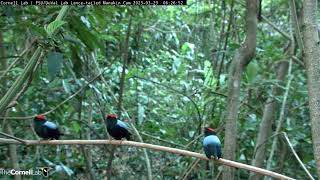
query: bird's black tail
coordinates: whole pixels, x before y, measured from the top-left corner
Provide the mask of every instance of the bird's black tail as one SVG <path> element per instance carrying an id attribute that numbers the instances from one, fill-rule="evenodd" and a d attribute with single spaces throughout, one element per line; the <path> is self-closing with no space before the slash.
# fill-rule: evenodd
<path id="1" fill-rule="evenodd" d="M 62 136 L 65 134 L 63 133 L 59 132 L 56 134 L 55 135 L 53 139 L 59 140 L 61 135 Z"/>
<path id="2" fill-rule="evenodd" d="M 129 141 L 131 140 L 131 135 L 132 134 L 128 133 L 125 138 Z"/>

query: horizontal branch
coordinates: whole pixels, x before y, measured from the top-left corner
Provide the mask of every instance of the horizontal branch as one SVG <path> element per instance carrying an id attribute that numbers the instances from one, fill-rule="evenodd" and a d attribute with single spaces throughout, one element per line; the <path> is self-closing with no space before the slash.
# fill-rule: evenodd
<path id="1" fill-rule="evenodd" d="M 153 150 L 167 152 L 175 154 L 193 157 L 203 160 L 210 160 L 202 154 L 197 153 L 189 151 L 173 148 L 162 146 L 145 143 L 130 141 L 106 140 L 44 140 L 40 141 L 34 140 L 24 140 L 27 145 L 102 145 L 106 144 L 126 146 L 130 146 L 142 148 L 153 149 Z M 293 180 L 293 178 L 274 172 L 260 168 L 224 159 L 215 160 L 215 162 L 228 166 L 248 170 L 262 175 L 269 176 L 274 178 L 281 179 Z M 23 143 L 12 139 L 8 139 L 0 138 L 0 144 L 19 144 L 23 145 Z"/>

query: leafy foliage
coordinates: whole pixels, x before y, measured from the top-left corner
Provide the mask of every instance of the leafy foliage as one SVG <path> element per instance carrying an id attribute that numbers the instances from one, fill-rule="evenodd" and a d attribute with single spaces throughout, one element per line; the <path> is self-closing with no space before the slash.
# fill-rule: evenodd
<path id="1" fill-rule="evenodd" d="M 33 78 L 25 93 L 18 100 L 19 104 L 9 110 L 8 117 L 24 117 L 49 111 L 82 87 L 91 79 L 103 71 L 102 77 L 94 81 L 76 96 L 47 115 L 47 118 L 58 123 L 65 134 L 65 139 L 99 139 L 108 137 L 102 118 L 107 113 L 118 113 L 117 105 L 120 94 L 120 83 L 124 54 L 128 53 L 125 76 L 123 106 L 132 119 L 134 124 L 141 134 L 145 142 L 202 152 L 201 140 L 202 126 L 210 126 L 218 128 L 218 133 L 223 141 L 228 71 L 232 58 L 244 38 L 243 30 L 244 8 L 239 4 L 235 5 L 232 21 L 228 22 L 231 1 L 217 1 L 213 4 L 190 1 L 188 6 L 174 7 L 117 7 L 109 6 L 87 7 L 74 7 L 64 21 L 53 21 L 61 7 L 30 6 L 15 8 L 0 7 L 2 33 L 5 50 L 8 57 L 19 54 L 35 37 L 45 46 L 48 52 L 38 68 L 32 76 Z M 262 111 L 268 97 L 274 96 L 270 93 L 273 86 L 283 87 L 284 83 L 276 81 L 275 70 L 280 62 L 289 59 L 283 52 L 287 40 L 264 23 L 260 23 L 257 41 L 258 46 L 255 59 L 247 68 L 243 77 L 244 81 L 241 91 L 241 108 L 238 125 L 239 129 L 237 160 L 249 164 L 252 160 L 259 124 L 262 118 Z M 92 169 L 97 179 L 106 178 L 110 147 L 94 146 L 80 148 L 76 146 L 60 146 L 60 152 L 51 146 L 31 147 L 18 146 L 19 164 L 22 169 L 45 166 L 50 166 L 55 168 L 51 175 L 55 178 L 63 177 L 78 178 L 88 178 L 88 159 L 83 151 L 90 152 L 92 159 Z M 302 67 L 294 63 L 293 68 L 294 77 L 285 113 L 286 119 L 283 131 L 287 132 L 296 151 L 309 170 L 314 174 L 315 170 L 315 161 L 312 155 L 312 147 L 307 99 L 306 78 Z M 140 150 L 131 148 L 117 148 L 111 174 L 114 179 L 138 179 L 146 174 L 144 158 Z M 192 159 L 159 152 L 148 151 L 152 164 L 152 172 L 156 179 L 177 179 L 182 177 L 184 170 L 192 164 Z M 266 16 L 284 31 L 289 31 L 287 3 L 276 1 L 264 4 Z M 291 153 L 287 152 L 281 167 L 276 167 L 280 172 L 299 179 L 307 177 Z M 1 92 L 6 92 L 14 81 L 22 71 L 33 53 L 28 53 L 24 59 L 17 62 L 5 77 L 6 83 L 0 84 Z M 10 120 L 15 136 L 27 139 L 37 139 L 29 126 L 29 120 Z M 201 161 L 190 174 L 189 178 L 204 179 L 209 176 L 205 169 L 205 164 Z M 0 156 L 0 167 L 9 168 L 8 146 L 3 146 Z M 131 17 L 132 26 L 128 52 L 125 51 L 125 39 Z M 281 162 L 280 155 L 286 145 L 284 143 L 274 161 L 275 166 Z M 248 179 L 249 172 L 239 171 L 239 179 Z M 11 58 L 1 58 L 11 65 L 15 60 Z M 129 121 L 122 110 L 120 115 L 123 121 Z M 59 28 L 55 37 L 47 36 Z M 279 103 L 283 98 L 283 92 L 276 99 Z M 227 33 L 229 22 L 231 27 Z M 225 46 L 226 35 L 228 39 Z"/>

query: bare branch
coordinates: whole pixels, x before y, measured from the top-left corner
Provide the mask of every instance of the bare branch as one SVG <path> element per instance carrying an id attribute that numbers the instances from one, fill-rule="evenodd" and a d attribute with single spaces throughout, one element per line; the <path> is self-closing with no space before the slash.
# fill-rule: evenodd
<path id="1" fill-rule="evenodd" d="M 293 154 L 299 163 L 300 165 L 307 174 L 311 180 L 315 180 L 314 179 L 303 163 L 300 159 L 296 152 L 295 151 L 286 133 L 284 132 L 282 132 L 283 137 L 284 135 L 284 139 L 285 139 Z"/>
<path id="2" fill-rule="evenodd" d="M 25 140 L 27 145 L 103 145 L 107 144 L 121 146 L 130 146 L 134 147 L 151 149 L 153 150 L 166 152 L 181 155 L 188 156 L 196 158 L 203 160 L 209 160 L 205 155 L 198 153 L 180 149 L 162 146 L 145 143 L 130 141 L 108 140 L 44 140 L 40 141 L 34 140 Z M 218 160 L 214 160 L 214 161 L 223 165 L 246 170 L 251 171 L 263 175 L 268 176 L 279 179 L 294 180 L 295 179 L 281 174 L 260 168 L 233 161 L 221 158 Z M 0 138 L 0 144 L 23 144 L 20 142 L 15 140 L 9 139 Z"/>
<path id="3" fill-rule="evenodd" d="M 0 135 L 4 136 L 8 138 L 16 140 L 24 144 L 26 144 L 26 142 L 24 140 L 13 136 L 2 132 L 0 132 Z"/>

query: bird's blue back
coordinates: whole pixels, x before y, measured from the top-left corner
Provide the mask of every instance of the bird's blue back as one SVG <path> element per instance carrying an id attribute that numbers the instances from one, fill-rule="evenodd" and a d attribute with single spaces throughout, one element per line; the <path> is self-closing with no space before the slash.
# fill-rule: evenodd
<path id="1" fill-rule="evenodd" d="M 206 137 L 205 137 L 203 141 L 203 145 L 206 146 L 209 144 L 221 145 L 221 143 L 218 137 L 214 135 L 210 135 Z"/>
<path id="2" fill-rule="evenodd" d="M 44 124 L 44 126 L 45 126 L 50 129 L 57 129 L 57 125 L 52 122 L 48 121 L 47 120 Z"/>
<path id="3" fill-rule="evenodd" d="M 213 156 L 218 159 L 222 157 L 221 148 L 221 143 L 219 139 L 216 135 L 208 135 L 210 136 L 206 136 L 203 141 L 204 150 L 206 155 L 209 159 Z"/>
<path id="4" fill-rule="evenodd" d="M 123 122 L 124 121 L 118 120 L 117 123 L 117 125 L 123 128 L 128 129 L 130 128 Z"/>

